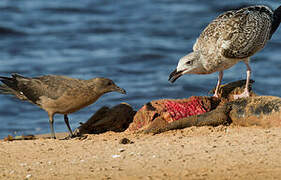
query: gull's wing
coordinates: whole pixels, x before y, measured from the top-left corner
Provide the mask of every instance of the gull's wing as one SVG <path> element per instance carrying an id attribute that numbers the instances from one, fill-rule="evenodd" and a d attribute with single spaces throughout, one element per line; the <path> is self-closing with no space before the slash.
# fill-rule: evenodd
<path id="1" fill-rule="evenodd" d="M 273 17 L 273 11 L 265 6 L 252 6 L 238 10 L 228 11 L 224 13 L 219 16 L 208 25 L 201 34 L 197 40 L 193 47 L 194 51 L 198 50 L 202 51 L 202 54 L 208 56 L 213 53 L 226 58 L 232 58 L 241 59 L 246 58 L 252 55 L 256 52 L 263 48 L 269 38 L 270 34 Z"/>

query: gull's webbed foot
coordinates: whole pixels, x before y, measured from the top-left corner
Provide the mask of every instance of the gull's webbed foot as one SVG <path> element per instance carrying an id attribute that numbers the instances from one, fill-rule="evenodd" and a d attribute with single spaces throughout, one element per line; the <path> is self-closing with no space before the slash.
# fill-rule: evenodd
<path id="1" fill-rule="evenodd" d="M 248 90 L 245 90 L 242 94 L 236 95 L 234 95 L 234 99 L 245 98 L 249 97 L 250 95 L 250 94 Z"/>

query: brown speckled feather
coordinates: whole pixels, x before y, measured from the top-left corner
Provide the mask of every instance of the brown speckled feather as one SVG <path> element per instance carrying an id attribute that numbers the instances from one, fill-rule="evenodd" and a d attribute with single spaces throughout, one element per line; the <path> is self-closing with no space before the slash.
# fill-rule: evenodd
<path id="1" fill-rule="evenodd" d="M 193 47 L 194 51 L 201 50 L 203 55 L 210 57 L 209 59 L 226 58 L 241 59 L 246 58 L 251 56 L 258 51 L 263 48 L 270 36 L 270 31 L 273 15 L 273 11 L 265 6 L 253 6 L 237 10 L 229 11 L 224 13 L 219 16 L 209 24 L 201 34 L 197 41 Z M 212 56 L 219 56 L 217 57 L 211 57 Z M 214 46 L 211 49 L 210 46 Z"/>

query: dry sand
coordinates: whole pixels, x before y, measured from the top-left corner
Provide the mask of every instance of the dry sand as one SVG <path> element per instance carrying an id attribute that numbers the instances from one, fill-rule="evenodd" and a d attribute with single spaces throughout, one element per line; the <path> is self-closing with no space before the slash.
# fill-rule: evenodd
<path id="1" fill-rule="evenodd" d="M 231 127 L 220 126 L 218 127 L 193 127 L 181 130 L 171 131 L 156 135 L 131 134 L 127 133 L 116 133 L 110 132 L 98 135 L 89 135 L 84 139 L 60 140 L 44 139 L 6 142 L 0 140 L 0 179 L 240 179 L 281 179 L 281 128 L 276 128 L 264 129 L 257 127 Z M 120 144 L 120 140 L 126 137 L 135 143 L 130 144 Z"/>

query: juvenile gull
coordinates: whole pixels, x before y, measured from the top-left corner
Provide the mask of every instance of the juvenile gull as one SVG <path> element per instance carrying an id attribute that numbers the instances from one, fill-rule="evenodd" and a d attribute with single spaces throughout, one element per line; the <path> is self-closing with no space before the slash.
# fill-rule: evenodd
<path id="1" fill-rule="evenodd" d="M 30 78 L 21 76 L 17 74 L 13 74 L 12 77 L 4 77 L 0 76 L 0 80 L 3 84 L 0 85 L 0 93 L 5 94 L 11 94 L 15 95 L 18 99 L 25 100 L 37 105 L 43 109 L 48 113 L 51 132 L 51 136 L 55 138 L 54 128 L 53 127 L 54 117 L 55 113 L 64 114 L 64 120 L 66 124 L 69 131 L 70 137 L 74 136 L 70 127 L 68 117 L 67 115 L 74 112 L 95 102 L 101 96 L 106 93 L 115 91 L 123 94 L 127 94 L 125 90 L 117 86 L 112 80 L 105 78 L 95 78 L 88 80 L 84 80 L 71 78 L 63 76 L 53 75 L 49 75 L 38 77 Z"/>
<path id="2" fill-rule="evenodd" d="M 249 91 L 248 89 L 251 71 L 249 64 L 250 57 L 263 48 L 266 43 L 277 29 L 281 20 L 281 6 L 274 11 L 266 6 L 260 5 L 258 6 L 252 6 L 236 10 L 228 11 L 220 15 L 205 28 L 197 40 L 193 47 L 193 51 L 180 59 L 176 69 L 170 74 L 169 81 L 173 82 L 184 74 L 208 74 L 219 71 L 218 83 L 217 84 L 214 96 L 218 98 L 218 90 L 220 86 L 223 75 L 223 70 L 228 69 L 240 61 L 244 61 L 247 67 L 247 73 L 246 86 L 243 93 L 235 96 L 235 99 L 249 96 Z"/>

